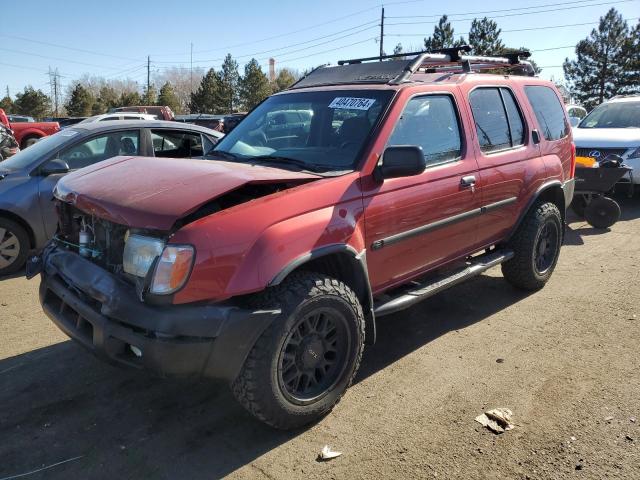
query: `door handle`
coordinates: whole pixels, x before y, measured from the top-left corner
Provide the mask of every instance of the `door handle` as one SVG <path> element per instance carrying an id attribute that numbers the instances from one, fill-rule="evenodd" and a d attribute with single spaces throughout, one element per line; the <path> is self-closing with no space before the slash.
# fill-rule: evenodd
<path id="1" fill-rule="evenodd" d="M 476 180 L 475 176 L 471 175 L 469 176 L 461 177 L 460 184 L 463 187 L 471 187 L 475 186 Z"/>

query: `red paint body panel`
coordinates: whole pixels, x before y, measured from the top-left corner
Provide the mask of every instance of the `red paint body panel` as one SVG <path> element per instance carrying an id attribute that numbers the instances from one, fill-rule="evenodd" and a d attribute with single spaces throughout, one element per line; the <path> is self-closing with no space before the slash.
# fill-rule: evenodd
<path id="1" fill-rule="evenodd" d="M 3 109 L 0 109 L 0 123 L 13 130 L 16 141 L 20 144 L 21 148 L 24 148 L 23 141 L 30 137 L 40 138 L 51 135 L 61 130 L 58 122 L 16 122 L 10 124 L 6 115 Z"/>

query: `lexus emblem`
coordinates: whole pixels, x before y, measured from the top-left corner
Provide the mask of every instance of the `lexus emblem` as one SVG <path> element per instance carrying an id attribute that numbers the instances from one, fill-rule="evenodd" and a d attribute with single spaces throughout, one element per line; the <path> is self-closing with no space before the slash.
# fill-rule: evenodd
<path id="1" fill-rule="evenodd" d="M 599 158 L 601 155 L 600 151 L 594 150 L 590 152 L 589 153 L 589 157 L 595 158 Z"/>

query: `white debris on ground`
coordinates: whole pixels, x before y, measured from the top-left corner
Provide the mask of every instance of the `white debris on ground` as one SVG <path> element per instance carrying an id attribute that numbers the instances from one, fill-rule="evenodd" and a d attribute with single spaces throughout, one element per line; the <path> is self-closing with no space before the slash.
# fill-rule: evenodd
<path id="1" fill-rule="evenodd" d="M 474 419 L 478 422 L 495 433 L 500 434 L 505 432 L 514 428 L 514 424 L 510 422 L 513 414 L 511 410 L 507 408 L 496 408 L 487 411 Z"/>
<path id="2" fill-rule="evenodd" d="M 342 455 L 342 452 L 333 451 L 328 445 L 325 445 L 321 451 L 318 457 L 318 459 L 323 461 L 330 460 L 339 456 Z"/>

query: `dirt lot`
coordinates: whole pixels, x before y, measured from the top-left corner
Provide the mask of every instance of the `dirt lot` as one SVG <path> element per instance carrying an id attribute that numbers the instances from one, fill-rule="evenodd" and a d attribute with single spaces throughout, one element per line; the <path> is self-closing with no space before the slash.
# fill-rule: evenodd
<path id="1" fill-rule="evenodd" d="M 441 479 L 640 478 L 640 197 L 630 200 L 620 197 L 625 217 L 608 232 L 595 231 L 583 222 L 571 221 L 558 268 L 546 289 L 530 296 L 516 291 L 503 281 L 498 269 L 379 323 L 379 343 L 366 351 L 358 380 L 332 414 L 316 425 L 299 432 L 276 432 L 251 419 L 233 400 L 225 385 L 158 380 L 102 364 L 66 338 L 41 314 L 37 300 L 37 282 L 17 277 L 0 281 L 0 480 L 72 459 L 26 478 L 212 479 L 228 476 L 235 478 L 436 478 Z M 514 413 L 517 428 L 498 437 L 473 421 L 487 407 L 509 407 Z M 329 463 L 318 463 L 315 456 L 326 443 L 345 454 Z"/>

